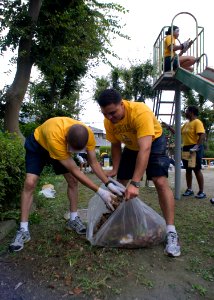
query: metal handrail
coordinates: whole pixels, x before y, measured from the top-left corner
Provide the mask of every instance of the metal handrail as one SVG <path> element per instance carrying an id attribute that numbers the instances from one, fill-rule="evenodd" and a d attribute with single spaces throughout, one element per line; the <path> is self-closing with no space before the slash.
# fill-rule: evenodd
<path id="1" fill-rule="evenodd" d="M 207 61 L 207 57 L 205 53 L 204 52 L 204 28 L 198 25 L 197 19 L 190 13 L 188 12 L 181 12 L 177 14 L 176 14 L 172 20 L 171 25 L 171 34 L 173 37 L 173 25 L 175 18 L 179 15 L 183 14 L 187 14 L 191 16 L 195 21 L 196 25 L 196 29 L 195 31 L 196 35 L 192 42 L 193 42 L 191 46 L 187 51 L 186 53 L 197 58 L 200 58 L 197 64 L 194 65 L 194 71 L 195 73 L 202 72 L 208 64 Z M 164 72 L 164 68 L 165 59 L 164 54 L 164 50 L 165 30 L 170 26 L 164 26 L 161 30 L 153 46 L 153 63 L 156 70 L 156 76 L 153 77 L 154 83 Z M 173 57 L 173 45 L 171 45 L 171 57 Z M 173 59 L 171 62 L 171 73 L 173 70 Z M 180 66 L 179 62 L 179 58 L 178 63 Z"/>

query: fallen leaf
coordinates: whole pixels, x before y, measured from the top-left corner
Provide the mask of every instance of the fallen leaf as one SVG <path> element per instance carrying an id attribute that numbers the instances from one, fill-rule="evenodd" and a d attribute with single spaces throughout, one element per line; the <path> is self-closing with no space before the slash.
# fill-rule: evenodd
<path id="1" fill-rule="evenodd" d="M 62 236 L 60 234 L 56 234 L 55 239 L 56 242 L 61 242 L 62 240 Z"/>
<path id="2" fill-rule="evenodd" d="M 82 293 L 82 290 L 78 287 L 77 287 L 73 289 L 73 293 L 76 295 L 80 295 L 78 294 Z"/>

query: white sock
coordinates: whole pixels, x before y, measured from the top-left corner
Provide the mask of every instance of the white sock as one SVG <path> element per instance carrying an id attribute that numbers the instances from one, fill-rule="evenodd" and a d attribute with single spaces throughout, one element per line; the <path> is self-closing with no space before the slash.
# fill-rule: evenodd
<path id="1" fill-rule="evenodd" d="M 78 216 L 77 212 L 70 212 L 70 219 L 71 221 L 76 220 L 74 219 Z"/>
<path id="2" fill-rule="evenodd" d="M 167 225 L 166 227 L 167 233 L 172 232 L 176 233 L 176 230 L 174 225 Z"/>
<path id="3" fill-rule="evenodd" d="M 20 222 L 20 228 L 23 228 L 25 230 L 23 231 L 28 231 L 28 222 Z"/>

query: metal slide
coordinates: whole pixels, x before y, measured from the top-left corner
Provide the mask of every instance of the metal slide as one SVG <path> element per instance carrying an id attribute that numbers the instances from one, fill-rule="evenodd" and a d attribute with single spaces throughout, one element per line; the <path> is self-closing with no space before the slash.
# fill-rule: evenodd
<path id="1" fill-rule="evenodd" d="M 211 68 L 208 68 L 204 70 L 201 74 L 196 75 L 180 67 L 179 67 L 176 72 L 175 74 L 175 78 L 188 87 L 194 90 L 205 98 L 213 102 L 214 102 L 214 84 L 212 81 L 212 75 L 210 75 L 210 73 L 212 74 Z"/>

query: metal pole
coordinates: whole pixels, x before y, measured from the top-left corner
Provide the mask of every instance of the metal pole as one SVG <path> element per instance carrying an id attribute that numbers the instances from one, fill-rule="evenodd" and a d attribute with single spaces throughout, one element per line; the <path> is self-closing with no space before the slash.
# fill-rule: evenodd
<path id="1" fill-rule="evenodd" d="M 181 93 L 179 89 L 176 89 L 175 92 L 175 198 L 176 200 L 180 200 L 181 195 L 180 191 L 181 187 Z"/>

